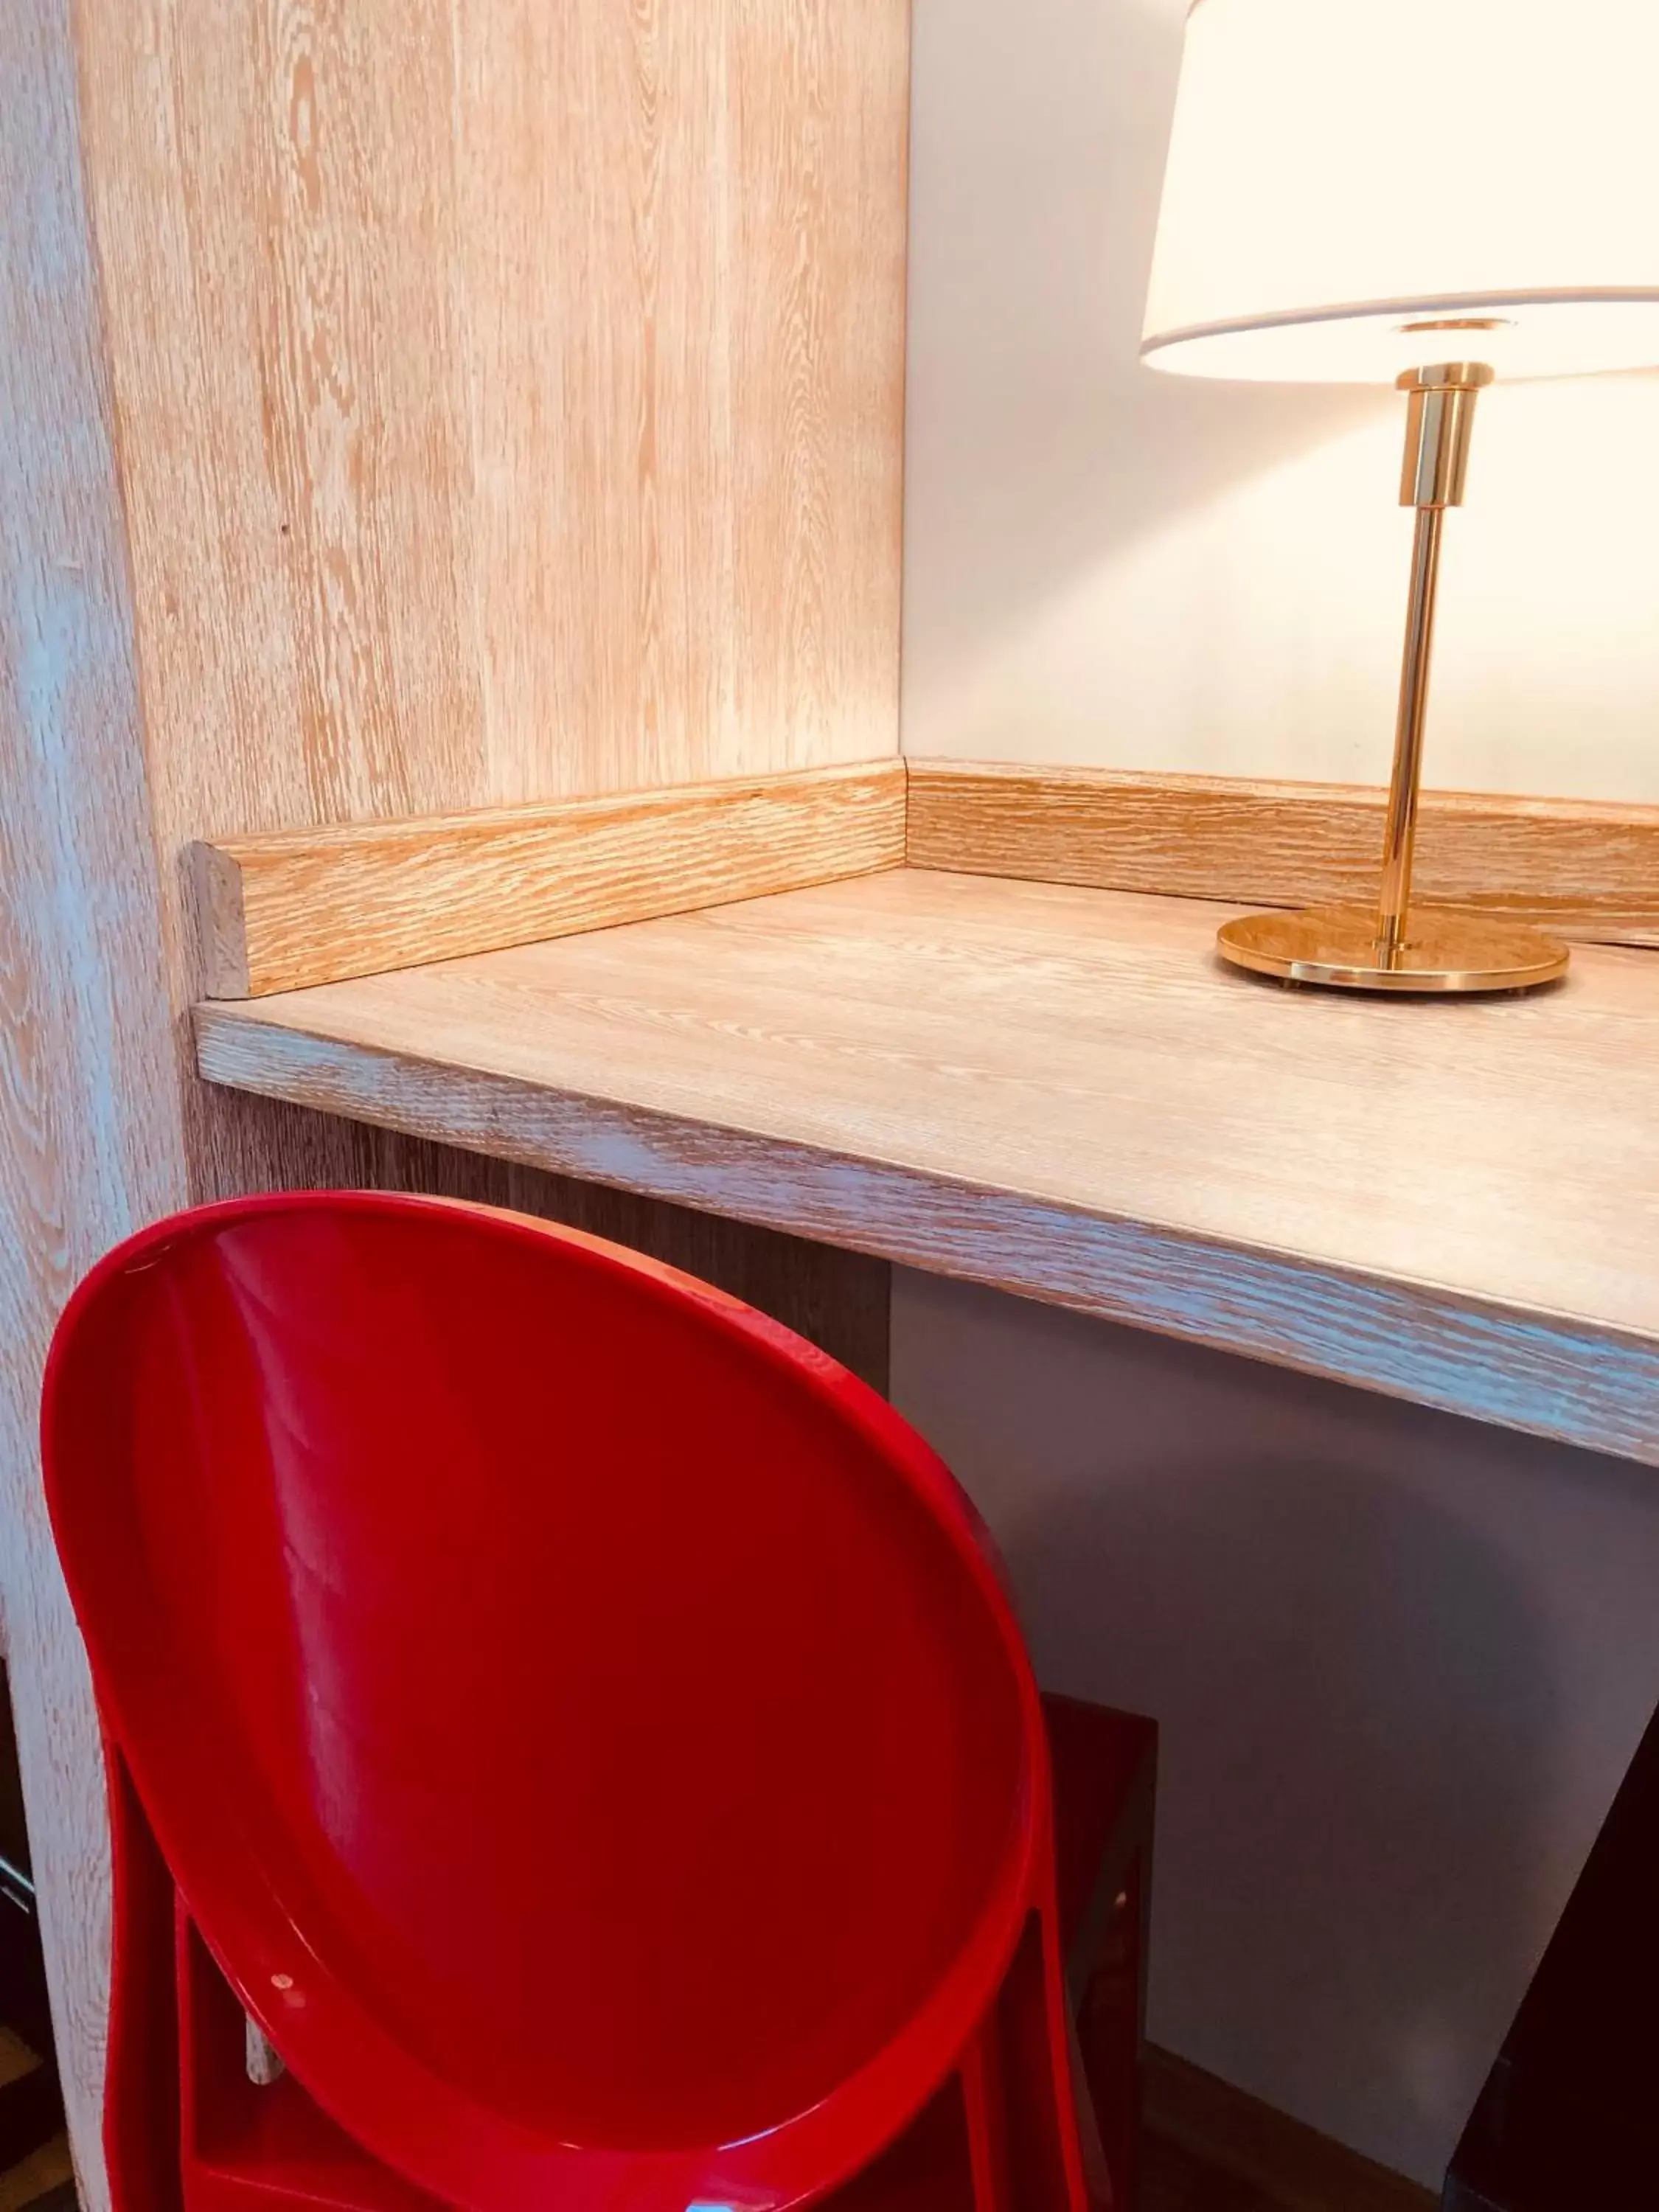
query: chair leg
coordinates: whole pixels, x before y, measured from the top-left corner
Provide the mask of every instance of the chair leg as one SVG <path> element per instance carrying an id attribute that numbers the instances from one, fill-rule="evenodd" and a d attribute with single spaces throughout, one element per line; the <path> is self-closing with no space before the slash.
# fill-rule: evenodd
<path id="1" fill-rule="evenodd" d="M 994 2006 L 963 2065 L 963 2080 L 979 2212 L 1114 2212 L 1113 2191 L 1080 2074 L 1074 2028 L 1066 2002 L 1054 1912 L 1039 1909 L 1030 1913 Z"/>
<path id="2" fill-rule="evenodd" d="M 180 2212 L 179 2033 L 174 1978 L 174 1887 L 119 1753 L 107 1737 L 105 1745 L 112 1839 L 112 1907 L 111 1988 L 106 2069 L 104 2141 L 113 2212 Z"/>
<path id="3" fill-rule="evenodd" d="M 981 2024 L 962 2060 L 960 2076 L 975 2212 L 1011 2212 L 1008 2167 L 1007 2120 L 999 2022 L 994 2013 Z"/>
<path id="4" fill-rule="evenodd" d="M 1132 2206 L 1137 2196 L 1157 1763 L 1157 1727 L 1140 1717 L 1048 1693 L 1043 1700 L 1052 1751 L 1067 1984 L 1087 2082 L 1118 2205 Z"/>
<path id="5" fill-rule="evenodd" d="M 1075 2014 L 1083 2070 L 1111 2172 L 1124 2203 L 1133 2205 L 1136 2191 L 1146 2017 L 1146 1853 L 1137 1850 L 1120 1875 L 1113 1907 L 1078 1996 Z"/>
<path id="6" fill-rule="evenodd" d="M 1115 2164 L 1106 2149 L 1087 2066 L 1079 2037 L 1077 2022 L 1068 2008 L 1066 2021 L 1068 2051 L 1085 2196 L 1093 2212 L 1130 2212 L 1138 2198 L 1126 2188 L 1123 2176 L 1128 2168 Z"/>

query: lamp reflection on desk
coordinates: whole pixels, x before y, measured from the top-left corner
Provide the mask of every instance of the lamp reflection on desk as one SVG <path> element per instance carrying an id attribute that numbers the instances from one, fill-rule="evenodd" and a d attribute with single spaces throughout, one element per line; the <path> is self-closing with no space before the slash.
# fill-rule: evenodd
<path id="1" fill-rule="evenodd" d="M 1549 376 L 1659 363 L 1659 0 L 1195 0 L 1189 15 L 1141 349 L 1151 365 L 1182 374 L 1248 380 L 1393 382 L 1408 396 L 1401 500 L 1416 518 L 1394 760 L 1376 909 L 1333 908 L 1235 919 L 1221 928 L 1219 951 L 1237 965 L 1296 981 L 1374 991 L 1488 992 L 1533 987 L 1565 971 L 1567 948 L 1522 925 L 1411 903 L 1411 883 L 1444 514 L 1462 501 L 1475 400 L 1497 375 Z"/>

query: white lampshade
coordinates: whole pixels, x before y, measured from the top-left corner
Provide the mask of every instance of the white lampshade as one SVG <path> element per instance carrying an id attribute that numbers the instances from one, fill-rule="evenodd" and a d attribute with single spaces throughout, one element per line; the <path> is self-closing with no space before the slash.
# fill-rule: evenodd
<path id="1" fill-rule="evenodd" d="M 1462 358 L 1488 362 L 1502 375 L 1546 375 L 1659 363 L 1659 0 L 1196 0 L 1189 16 L 1147 307 L 1142 356 L 1158 368 L 1226 378 L 1325 381 L 1387 380 L 1424 364 Z M 1407 325 L 1494 319 L 1492 330 L 1413 331 Z"/>

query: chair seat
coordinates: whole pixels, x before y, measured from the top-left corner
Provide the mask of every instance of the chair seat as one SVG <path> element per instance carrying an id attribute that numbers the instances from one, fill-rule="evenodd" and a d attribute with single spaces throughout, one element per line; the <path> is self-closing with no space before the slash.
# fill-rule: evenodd
<path id="1" fill-rule="evenodd" d="M 1139 2118 L 1140 2045 L 1144 2031 L 1145 1940 L 1157 1734 L 1153 1721 L 1085 1701 L 1047 1694 L 1042 1701 L 1053 1759 L 1060 1935 L 1085 2071 L 1104 2145 L 1115 2208 L 1133 2207 Z M 322 2111 L 290 2074 L 256 2086 L 243 2064 L 244 2021 L 237 2001 L 181 1914 L 179 1967 L 188 2045 L 197 2051 L 196 2125 L 184 2157 L 186 2212 L 270 2212 L 274 2199 L 325 2204 L 348 2212 L 430 2212 L 440 2202 L 370 2157 Z M 967 2212 L 973 2201 L 960 2094 L 951 2081 L 890 2149 L 830 2200 L 839 2212 Z"/>

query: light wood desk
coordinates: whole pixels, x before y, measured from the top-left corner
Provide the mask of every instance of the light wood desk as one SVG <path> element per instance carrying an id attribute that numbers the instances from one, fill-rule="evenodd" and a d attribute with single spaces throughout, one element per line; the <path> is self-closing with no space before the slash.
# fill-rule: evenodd
<path id="1" fill-rule="evenodd" d="M 1207 902 L 905 870 L 250 1001 L 204 1003 L 196 1012 L 200 1069 L 212 1081 L 774 1227 L 1659 1465 L 1659 963 L 1644 952 L 1583 947 L 1564 986 L 1524 1000 L 1393 1004 L 1284 990 L 1222 970 L 1208 949 L 1218 910 Z"/>

